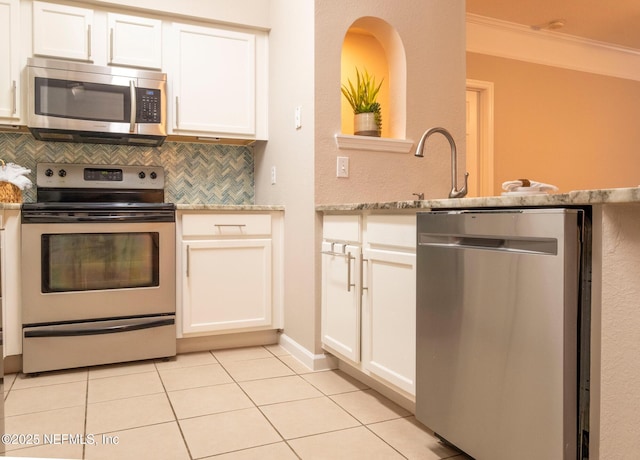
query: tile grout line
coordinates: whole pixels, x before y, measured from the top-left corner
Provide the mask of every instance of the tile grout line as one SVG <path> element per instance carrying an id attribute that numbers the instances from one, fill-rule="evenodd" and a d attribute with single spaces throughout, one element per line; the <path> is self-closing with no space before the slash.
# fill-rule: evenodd
<path id="1" fill-rule="evenodd" d="M 89 370 L 90 369 L 86 368 L 86 380 L 85 399 L 84 418 L 84 422 L 83 426 L 85 439 L 86 438 L 87 432 L 88 409 L 89 383 L 90 382 L 89 375 Z M 86 459 L 86 444 L 83 443 L 82 450 L 82 460 Z"/>
<path id="2" fill-rule="evenodd" d="M 258 405 L 251 397 L 235 378 L 228 372 L 223 363 L 219 361 L 224 370 L 229 374 L 232 380 L 242 392 L 246 395 L 249 400 L 259 412 L 265 420 L 281 438 L 280 442 L 284 442 L 287 446 L 294 454 L 298 459 L 302 460 L 298 454 L 288 442 L 279 430 L 275 426 Z M 260 346 L 264 349 L 276 358 L 277 358 L 279 362 L 283 362 L 276 355 L 269 350 L 262 346 Z M 298 374 L 292 369 L 291 370 L 296 375 Z M 276 444 L 276 443 L 263 444 L 265 445 Z M 254 446 L 250 448 L 260 447 L 258 446 Z M 241 449 L 242 450 L 246 450 L 251 448 Z M 238 452 L 238 450 L 232 452 Z"/>
<path id="3" fill-rule="evenodd" d="M 165 396 L 167 399 L 173 415 L 176 424 L 180 433 L 180 435 L 187 451 L 190 460 L 194 460 L 193 455 L 186 440 L 182 427 L 179 421 L 172 402 L 169 396 L 167 389 L 160 373 L 157 365 L 154 359 L 154 367 L 163 388 Z M 177 360 L 177 354 L 176 357 Z"/>

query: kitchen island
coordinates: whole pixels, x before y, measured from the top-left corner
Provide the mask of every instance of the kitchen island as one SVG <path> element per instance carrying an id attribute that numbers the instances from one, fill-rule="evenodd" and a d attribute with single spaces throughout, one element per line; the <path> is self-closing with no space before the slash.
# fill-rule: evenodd
<path id="1" fill-rule="evenodd" d="M 635 458 L 640 450 L 640 437 L 638 431 L 640 418 L 640 263 L 640 188 L 629 188 L 575 191 L 563 194 L 520 196 L 503 196 L 455 199 L 436 199 L 374 203 L 359 203 L 317 206 L 315 210 L 324 215 L 404 215 L 432 209 L 471 209 L 517 207 L 583 207 L 591 210 L 592 224 L 591 355 L 590 386 L 590 459 Z"/>

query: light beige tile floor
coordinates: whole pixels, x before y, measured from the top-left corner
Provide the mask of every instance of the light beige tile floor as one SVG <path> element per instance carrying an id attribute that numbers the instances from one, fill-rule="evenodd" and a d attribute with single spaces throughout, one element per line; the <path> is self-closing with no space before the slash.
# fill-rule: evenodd
<path id="1" fill-rule="evenodd" d="M 313 372 L 277 345 L 181 354 L 174 359 L 138 362 L 45 373 L 35 377 L 14 374 L 5 377 L 5 432 L 14 435 L 6 448 L 8 456 L 21 457 L 79 459 L 231 460 L 346 459 L 445 459 L 466 460 L 465 456 L 441 443 L 408 412 L 365 385 L 340 371 Z"/>

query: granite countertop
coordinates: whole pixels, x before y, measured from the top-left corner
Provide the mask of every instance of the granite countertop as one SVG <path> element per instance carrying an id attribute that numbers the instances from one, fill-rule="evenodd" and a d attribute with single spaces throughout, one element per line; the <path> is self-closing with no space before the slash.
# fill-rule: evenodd
<path id="1" fill-rule="evenodd" d="M 322 212 L 341 211 L 391 210 L 398 210 L 452 208 L 483 208 L 506 207 L 519 207 L 528 206 L 533 207 L 550 206 L 548 207 L 575 205 L 640 203 L 640 186 L 631 188 L 624 188 L 574 191 L 562 194 L 503 196 L 446 199 L 436 199 L 384 202 L 337 204 L 320 205 L 316 206 L 316 211 Z"/>

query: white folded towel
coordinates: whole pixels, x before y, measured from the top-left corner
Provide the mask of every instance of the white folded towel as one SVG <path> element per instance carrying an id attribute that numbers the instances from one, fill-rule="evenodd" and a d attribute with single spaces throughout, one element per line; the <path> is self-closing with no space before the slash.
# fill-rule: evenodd
<path id="1" fill-rule="evenodd" d="M 515 180 L 503 182 L 502 187 L 504 191 L 510 192 L 517 191 L 519 188 L 524 187 L 535 189 L 541 191 L 558 191 L 558 187 L 554 185 L 548 184 L 526 179 L 519 179 Z"/>

